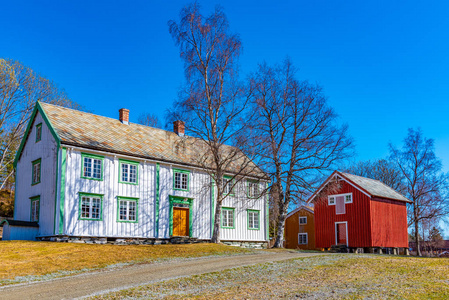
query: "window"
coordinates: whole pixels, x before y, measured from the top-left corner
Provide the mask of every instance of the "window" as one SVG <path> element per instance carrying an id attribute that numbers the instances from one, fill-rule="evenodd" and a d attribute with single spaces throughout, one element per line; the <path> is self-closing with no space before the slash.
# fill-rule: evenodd
<path id="1" fill-rule="evenodd" d="M 256 198 L 259 197 L 259 182 L 250 180 L 247 181 L 248 187 L 248 197 L 252 198 Z"/>
<path id="2" fill-rule="evenodd" d="M 140 163 L 131 161 L 123 160 L 119 160 L 120 164 L 120 171 L 119 182 L 123 183 L 134 184 L 138 185 L 138 172 L 139 164 Z"/>
<path id="3" fill-rule="evenodd" d="M 222 223 L 222 228 L 235 228 L 234 225 L 234 208 L 224 208 L 223 206 L 222 211 L 222 219 L 221 217 Z"/>
<path id="4" fill-rule="evenodd" d="M 99 180 L 103 180 L 103 161 L 104 157 L 90 154 L 82 153 L 82 172 L 81 177 L 86 179 Z"/>
<path id="5" fill-rule="evenodd" d="M 38 159 L 32 162 L 32 185 L 34 185 L 40 183 L 41 179 L 41 159 Z"/>
<path id="6" fill-rule="evenodd" d="M 233 184 L 232 177 L 228 176 L 224 176 L 223 179 L 223 193 L 225 194 L 234 195 L 234 189 L 232 187 Z"/>
<path id="7" fill-rule="evenodd" d="M 248 210 L 248 229 L 254 230 L 258 230 L 260 229 L 259 224 L 259 211 L 257 210 Z"/>
<path id="8" fill-rule="evenodd" d="M 298 236 L 298 244 L 301 245 L 307 245 L 308 243 L 307 233 L 299 233 Z"/>
<path id="9" fill-rule="evenodd" d="M 35 141 L 36 143 L 40 141 L 41 141 L 42 135 L 42 123 L 40 123 L 36 125 L 36 137 Z"/>
<path id="10" fill-rule="evenodd" d="M 307 216 L 300 216 L 299 219 L 299 224 L 302 225 L 307 224 Z"/>
<path id="11" fill-rule="evenodd" d="M 102 205 L 103 195 L 99 194 L 79 193 L 80 197 L 79 216 L 79 220 L 102 220 Z"/>
<path id="12" fill-rule="evenodd" d="M 118 222 L 124 222 L 137 223 L 138 221 L 138 198 L 117 197 L 118 199 Z"/>
<path id="13" fill-rule="evenodd" d="M 31 206 L 30 221 L 34 222 L 38 222 L 39 220 L 40 202 L 40 196 L 38 196 L 30 198 L 31 202 Z"/>
<path id="14" fill-rule="evenodd" d="M 188 191 L 189 189 L 189 174 L 190 172 L 185 170 L 173 169 L 174 175 L 174 189 L 177 190 L 181 190 Z"/>
<path id="15" fill-rule="evenodd" d="M 329 196 L 328 201 L 328 205 L 335 205 L 335 197 L 333 196 Z"/>
<path id="16" fill-rule="evenodd" d="M 348 194 L 346 195 L 345 196 L 345 203 L 352 203 L 352 194 Z"/>

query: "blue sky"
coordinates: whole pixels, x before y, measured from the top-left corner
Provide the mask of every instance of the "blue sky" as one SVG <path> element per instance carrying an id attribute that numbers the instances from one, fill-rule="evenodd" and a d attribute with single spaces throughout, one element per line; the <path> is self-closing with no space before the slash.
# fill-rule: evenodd
<path id="1" fill-rule="evenodd" d="M 357 154 L 356 160 L 378 159 L 388 155 L 388 143 L 401 145 L 409 127 L 421 127 L 426 137 L 435 139 L 436 153 L 442 159 L 445 172 L 449 170 L 449 132 L 446 122 L 449 109 L 449 17 L 449 1 L 302 1 L 241 1 L 199 1 L 205 15 L 209 14 L 217 4 L 223 6 L 233 32 L 239 33 L 243 44 L 243 53 L 240 59 L 242 77 L 246 76 L 262 62 L 278 63 L 288 55 L 299 69 L 298 77 L 322 85 L 330 105 L 334 107 L 342 122 L 346 122 L 355 141 Z M 190 1 L 19 1 L 2 2 L 0 49 L 0 57 L 18 60 L 56 82 L 72 99 L 98 114 L 116 118 L 120 107 L 130 108 L 130 119 L 135 122 L 141 112 L 156 113 L 162 120 L 166 110 L 177 96 L 177 92 L 183 81 L 183 67 L 178 51 L 168 32 L 167 20 L 177 19 L 181 8 Z"/>

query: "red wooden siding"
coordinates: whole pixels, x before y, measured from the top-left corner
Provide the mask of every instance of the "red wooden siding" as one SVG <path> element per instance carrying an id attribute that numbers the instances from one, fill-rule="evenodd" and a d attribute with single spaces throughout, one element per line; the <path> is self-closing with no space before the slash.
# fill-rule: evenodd
<path id="1" fill-rule="evenodd" d="M 304 209 L 301 209 L 287 218 L 285 222 L 285 247 L 291 249 L 298 249 L 315 250 L 315 230 L 314 214 Z M 307 233 L 308 239 L 308 245 L 298 245 L 298 233 Z M 307 216 L 307 224 L 303 225 L 299 225 L 299 216 Z"/>
<path id="2" fill-rule="evenodd" d="M 348 247 L 370 247 L 371 224 L 370 219 L 370 198 L 357 189 L 344 181 L 340 181 L 341 185 L 340 190 L 334 194 L 352 193 L 353 199 L 353 203 L 345 203 L 345 214 L 336 215 L 336 205 L 329 206 L 327 198 L 315 203 L 315 236 L 317 248 L 328 248 L 336 244 L 335 227 L 335 222 L 347 222 L 348 236 Z"/>
<path id="3" fill-rule="evenodd" d="M 375 198 L 371 201 L 371 217 L 372 239 L 372 247 L 408 247 L 407 216 L 406 203 L 404 202 L 389 200 L 385 199 Z"/>

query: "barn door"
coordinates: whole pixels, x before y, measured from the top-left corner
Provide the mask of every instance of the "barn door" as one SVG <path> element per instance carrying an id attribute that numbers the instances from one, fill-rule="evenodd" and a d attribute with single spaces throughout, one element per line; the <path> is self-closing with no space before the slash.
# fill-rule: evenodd
<path id="1" fill-rule="evenodd" d="M 339 245 L 347 245 L 347 224 L 346 222 L 344 223 L 336 223 L 336 244 Z"/>
<path id="2" fill-rule="evenodd" d="M 173 236 L 189 236 L 189 208 L 179 207 L 173 207 Z"/>

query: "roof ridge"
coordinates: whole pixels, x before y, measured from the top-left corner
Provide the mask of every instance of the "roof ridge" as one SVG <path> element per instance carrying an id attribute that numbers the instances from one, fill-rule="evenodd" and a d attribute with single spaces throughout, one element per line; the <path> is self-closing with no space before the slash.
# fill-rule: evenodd
<path id="1" fill-rule="evenodd" d="M 64 109 L 75 111 L 79 113 L 86 114 L 103 118 L 112 119 L 110 120 L 121 121 L 118 119 L 102 115 L 84 111 L 59 105 L 54 104 L 40 101 L 37 101 L 41 104 L 48 105 Z M 177 134 L 175 132 L 168 130 L 156 127 L 154 127 L 138 123 L 130 122 L 128 122 L 130 123 L 126 126 L 133 125 L 141 126 L 158 130 L 168 132 L 175 134 Z M 185 135 L 188 137 L 190 137 L 195 138 L 195 137 Z"/>

